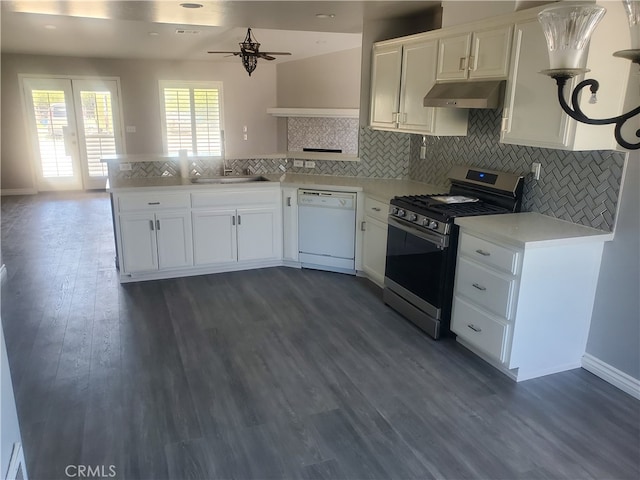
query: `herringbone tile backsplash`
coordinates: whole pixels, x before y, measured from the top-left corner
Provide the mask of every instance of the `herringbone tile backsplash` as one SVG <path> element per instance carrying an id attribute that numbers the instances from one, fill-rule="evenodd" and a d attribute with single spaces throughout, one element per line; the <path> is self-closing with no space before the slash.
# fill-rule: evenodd
<path id="1" fill-rule="evenodd" d="M 254 174 L 281 173 L 283 166 L 287 172 L 377 178 L 411 179 L 444 186 L 448 185 L 447 175 L 453 165 L 471 165 L 522 174 L 525 178 L 523 211 L 534 211 L 566 220 L 606 230 L 613 228 L 625 154 L 612 151 L 574 152 L 500 144 L 500 112 L 493 110 L 471 110 L 469 120 L 469 131 L 467 137 L 427 137 L 427 156 L 424 161 L 419 158 L 421 136 L 373 130 L 366 127 L 358 127 L 360 161 L 317 161 L 313 170 L 293 166 L 293 159 L 255 159 L 229 161 L 236 175 L 245 173 L 248 166 Z M 178 175 L 180 170 L 176 162 L 132 163 L 132 171 L 109 171 L 118 178 L 146 176 Z M 198 159 L 191 164 L 190 174 L 208 176 L 222 174 L 222 161 L 210 159 Z M 526 176 L 532 162 L 539 162 L 542 166 L 542 178 L 537 182 Z"/>
<path id="2" fill-rule="evenodd" d="M 511 172 L 525 175 L 523 210 L 538 212 L 572 222 L 610 231 L 613 227 L 625 156 L 622 152 L 607 151 L 573 152 L 503 144 L 499 143 L 501 112 L 494 110 L 470 110 L 469 131 L 467 137 L 427 137 L 427 155 L 425 160 L 419 159 L 421 137 L 413 134 L 411 141 L 410 179 L 441 185 L 448 184 L 447 175 L 452 166 L 459 164 L 479 166 L 491 169 Z M 541 162 L 541 179 L 536 181 L 527 176 L 532 162 Z"/>

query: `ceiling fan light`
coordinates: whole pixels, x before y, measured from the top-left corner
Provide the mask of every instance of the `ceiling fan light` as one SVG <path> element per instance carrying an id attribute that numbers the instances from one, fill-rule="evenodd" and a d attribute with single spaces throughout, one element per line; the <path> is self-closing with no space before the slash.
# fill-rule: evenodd
<path id="1" fill-rule="evenodd" d="M 628 18 L 631 36 L 631 49 L 640 49 L 640 0 L 623 0 L 623 4 Z"/>
<path id="2" fill-rule="evenodd" d="M 242 55 L 242 62 L 245 69 L 249 75 L 250 76 L 257 66 L 257 57 L 254 55 Z"/>

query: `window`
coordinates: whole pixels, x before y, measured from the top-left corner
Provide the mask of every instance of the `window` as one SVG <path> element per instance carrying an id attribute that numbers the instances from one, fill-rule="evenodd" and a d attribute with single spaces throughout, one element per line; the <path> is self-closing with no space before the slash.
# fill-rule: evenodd
<path id="1" fill-rule="evenodd" d="M 160 91 L 165 151 L 170 155 L 178 155 L 180 149 L 185 149 L 191 155 L 222 156 L 222 82 L 182 82 L 160 81 Z"/>

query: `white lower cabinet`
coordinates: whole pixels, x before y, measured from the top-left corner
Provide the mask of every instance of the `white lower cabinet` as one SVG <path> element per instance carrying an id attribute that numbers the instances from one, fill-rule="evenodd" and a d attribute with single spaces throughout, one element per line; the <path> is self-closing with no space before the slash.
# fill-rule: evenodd
<path id="1" fill-rule="evenodd" d="M 286 262 L 298 262 L 299 258 L 298 237 L 298 221 L 297 188 L 287 187 L 282 188 L 283 229 L 283 260 Z"/>
<path id="2" fill-rule="evenodd" d="M 518 381 L 580 367 L 585 350 L 603 246 L 609 234 L 536 214 L 528 213 L 456 219 L 461 229 L 457 260 L 451 329 L 457 336 L 457 340 L 512 378 Z M 514 243 L 506 242 L 510 235 L 521 235 Z"/>
<path id="3" fill-rule="evenodd" d="M 362 228 L 363 232 L 362 241 L 362 271 L 373 281 L 380 286 L 383 286 L 384 281 L 386 257 L 387 233 L 387 220 L 388 204 L 383 203 L 370 197 L 365 197 L 364 208 L 365 213 Z"/>
<path id="4" fill-rule="evenodd" d="M 121 193 L 114 196 L 114 211 L 118 212 L 116 234 L 122 282 L 137 280 L 165 278 L 275 265 L 282 261 L 282 216 L 279 186 L 257 189 L 249 187 L 240 189 L 198 190 L 193 194 L 188 191 L 173 193 L 148 190 L 143 193 Z"/>
<path id="5" fill-rule="evenodd" d="M 157 212 L 152 213 L 124 214 L 120 215 L 121 249 L 122 269 L 127 274 L 150 271 L 187 267 L 193 264 L 191 232 L 191 221 L 187 212 Z"/>

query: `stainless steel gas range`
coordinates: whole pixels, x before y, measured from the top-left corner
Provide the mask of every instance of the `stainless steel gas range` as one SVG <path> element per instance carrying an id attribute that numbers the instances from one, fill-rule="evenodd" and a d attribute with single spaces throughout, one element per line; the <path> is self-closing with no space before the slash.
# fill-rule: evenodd
<path id="1" fill-rule="evenodd" d="M 519 212 L 521 207 L 523 184 L 523 177 L 515 174 L 471 167 L 456 166 L 449 174 L 451 185 L 449 192 L 441 195 L 396 197 L 391 200 L 389 213 L 385 277 L 383 297 L 385 303 L 406 317 L 431 336 L 437 339 L 449 332 L 458 236 L 458 229 L 454 222 L 455 217 Z"/>

